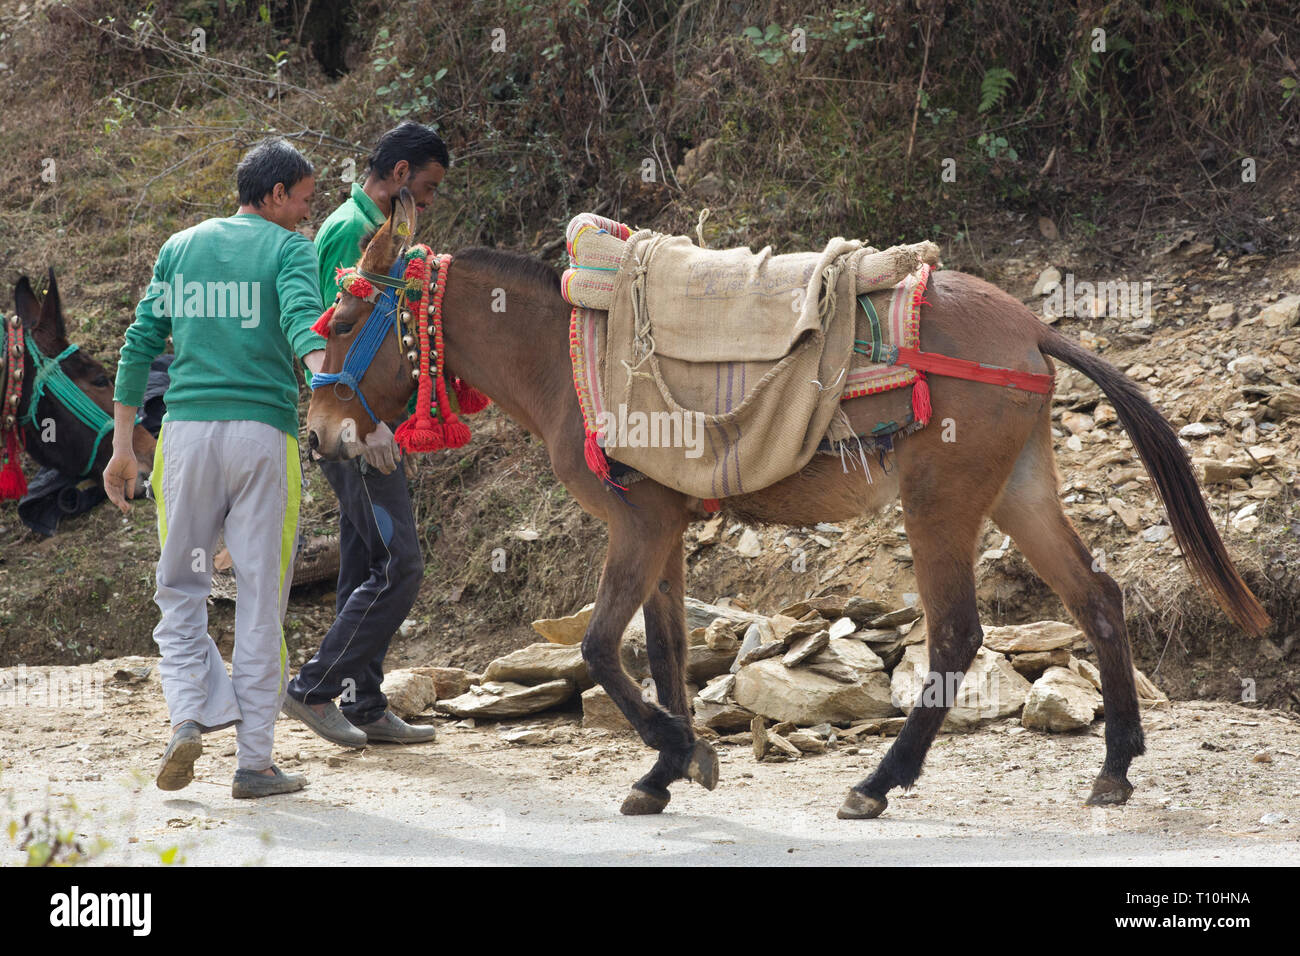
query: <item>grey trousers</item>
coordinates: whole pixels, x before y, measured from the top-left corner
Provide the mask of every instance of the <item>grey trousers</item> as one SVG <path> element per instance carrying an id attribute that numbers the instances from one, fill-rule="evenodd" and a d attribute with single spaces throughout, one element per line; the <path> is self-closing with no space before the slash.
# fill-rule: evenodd
<path id="1" fill-rule="evenodd" d="M 162 426 L 151 481 L 156 503 L 161 553 L 157 569 L 155 600 L 162 614 L 153 636 L 161 652 L 160 677 L 173 725 L 192 719 L 208 731 L 235 724 L 238 769 L 258 771 L 271 767 L 274 726 L 287 684 L 287 650 L 281 626 L 289 595 L 297 537 L 301 476 L 297 438 L 261 422 L 245 421 L 169 421 Z M 207 628 L 207 604 L 218 537 L 222 532 L 236 572 L 237 595 L 234 651 L 229 675 Z"/>

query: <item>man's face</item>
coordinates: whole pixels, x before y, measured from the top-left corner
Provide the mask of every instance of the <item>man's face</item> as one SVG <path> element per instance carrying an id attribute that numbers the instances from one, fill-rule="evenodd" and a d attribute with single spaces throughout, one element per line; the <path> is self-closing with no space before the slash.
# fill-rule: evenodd
<path id="1" fill-rule="evenodd" d="M 306 176 L 286 192 L 282 183 L 277 183 L 264 206 L 264 214 L 269 220 L 286 229 L 293 230 L 309 216 L 310 203 L 314 193 L 314 177 Z"/>
<path id="2" fill-rule="evenodd" d="M 413 172 L 409 164 L 404 160 L 395 165 L 392 175 L 395 183 L 394 193 L 404 185 L 411 193 L 418 209 L 422 211 L 432 202 L 437 188 L 445 175 L 446 169 L 436 162 L 430 162 Z"/>

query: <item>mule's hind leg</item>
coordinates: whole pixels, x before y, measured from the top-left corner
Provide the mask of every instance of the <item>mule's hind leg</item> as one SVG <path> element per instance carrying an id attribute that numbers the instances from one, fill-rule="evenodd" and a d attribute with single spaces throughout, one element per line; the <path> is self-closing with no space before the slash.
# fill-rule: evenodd
<path id="1" fill-rule="evenodd" d="M 648 653 L 651 672 L 661 704 L 671 713 L 691 720 L 691 715 L 686 690 L 687 641 L 685 624 L 683 548 L 679 540 L 671 551 L 644 607 Z M 678 754 L 662 751 L 653 769 L 637 785 L 652 792 L 662 792 L 672 782 L 684 776 L 711 790 L 717 785 L 719 768 L 716 752 L 708 742 L 697 739 L 684 765 Z"/>
<path id="2" fill-rule="evenodd" d="M 900 478 L 905 525 L 913 554 L 914 568 L 928 632 L 929 669 L 920 694 L 899 735 L 875 771 L 852 790 L 838 814 L 842 818 L 872 818 L 887 808 L 887 792 L 896 786 L 909 787 L 919 776 L 927 752 L 954 701 L 957 687 L 981 646 L 983 635 L 977 611 L 973 568 L 977 538 L 985 517 L 1010 467 L 1009 459 L 1000 459 L 992 442 L 967 439 L 963 445 L 944 445 L 928 431 L 906 439 L 900 451 Z M 1004 425 L 1001 441 L 1014 441 L 1016 429 Z"/>
<path id="3" fill-rule="evenodd" d="M 1097 566 L 1062 509 L 1057 493 L 1058 481 L 1048 419 L 1044 418 L 1023 450 L 994 510 L 993 519 L 1013 540 L 1041 578 L 1060 596 L 1098 655 L 1105 713 L 1106 757 L 1087 804 L 1123 804 L 1133 790 L 1125 774 L 1133 758 L 1144 753 L 1145 748 L 1120 588 L 1114 580 Z"/>
<path id="4" fill-rule="evenodd" d="M 842 818 L 873 818 L 887 807 L 887 792 L 894 787 L 910 787 L 919 776 L 925 756 L 953 702 L 951 697 L 982 643 L 983 635 L 977 612 L 973 572 L 974 546 L 980 517 L 973 527 L 956 528 L 949 522 L 927 524 L 924 547 L 914 522 L 907 522 L 919 591 L 928 627 L 929 670 L 919 696 L 897 738 L 875 771 L 851 791 L 837 815 Z"/>

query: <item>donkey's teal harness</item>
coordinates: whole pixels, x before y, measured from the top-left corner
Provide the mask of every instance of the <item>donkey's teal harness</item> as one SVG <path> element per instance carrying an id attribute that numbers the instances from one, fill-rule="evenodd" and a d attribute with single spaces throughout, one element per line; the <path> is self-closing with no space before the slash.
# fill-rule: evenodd
<path id="1" fill-rule="evenodd" d="M 29 333 L 24 333 L 27 349 L 35 365 L 36 373 L 32 382 L 32 391 L 26 414 L 22 419 L 23 424 L 39 430 L 36 417 L 38 405 L 47 387 L 52 399 L 60 403 L 82 423 L 95 432 L 95 438 L 86 465 L 78 477 L 83 477 L 90 472 L 97 458 L 100 446 L 105 436 L 113 431 L 114 419 L 102 409 L 63 372 L 60 364 L 79 348 L 71 344 L 54 358 L 45 357 Z"/>

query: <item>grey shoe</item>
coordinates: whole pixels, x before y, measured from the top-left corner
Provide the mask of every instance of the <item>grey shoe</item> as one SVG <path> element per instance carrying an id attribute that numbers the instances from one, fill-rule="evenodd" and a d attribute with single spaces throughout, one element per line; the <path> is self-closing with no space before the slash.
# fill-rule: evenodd
<path id="1" fill-rule="evenodd" d="M 406 723 L 388 709 L 382 717 L 375 721 L 358 726 L 371 742 L 381 742 L 405 744 L 432 742 L 436 736 L 436 729 L 433 725 L 423 726 L 413 726 Z"/>
<path id="2" fill-rule="evenodd" d="M 294 792 L 302 790 L 306 783 L 305 777 L 297 774 L 287 774 L 272 764 L 273 775 L 268 776 L 258 772 L 240 769 L 236 771 L 232 786 L 232 798 L 254 798 Z"/>
<path id="3" fill-rule="evenodd" d="M 194 779 L 193 766 L 197 759 L 202 753 L 201 733 L 199 724 L 193 720 L 186 720 L 181 723 L 174 733 L 160 762 L 156 778 L 157 787 L 165 791 L 174 791 L 184 788 Z"/>
<path id="4" fill-rule="evenodd" d="M 309 706 L 286 693 L 282 707 L 283 713 L 292 718 L 302 721 L 319 736 L 340 746 L 357 749 L 364 748 L 367 743 L 367 735 L 349 722 L 338 709 L 334 702 L 330 701 L 325 704 L 324 713 L 319 715 Z"/>

